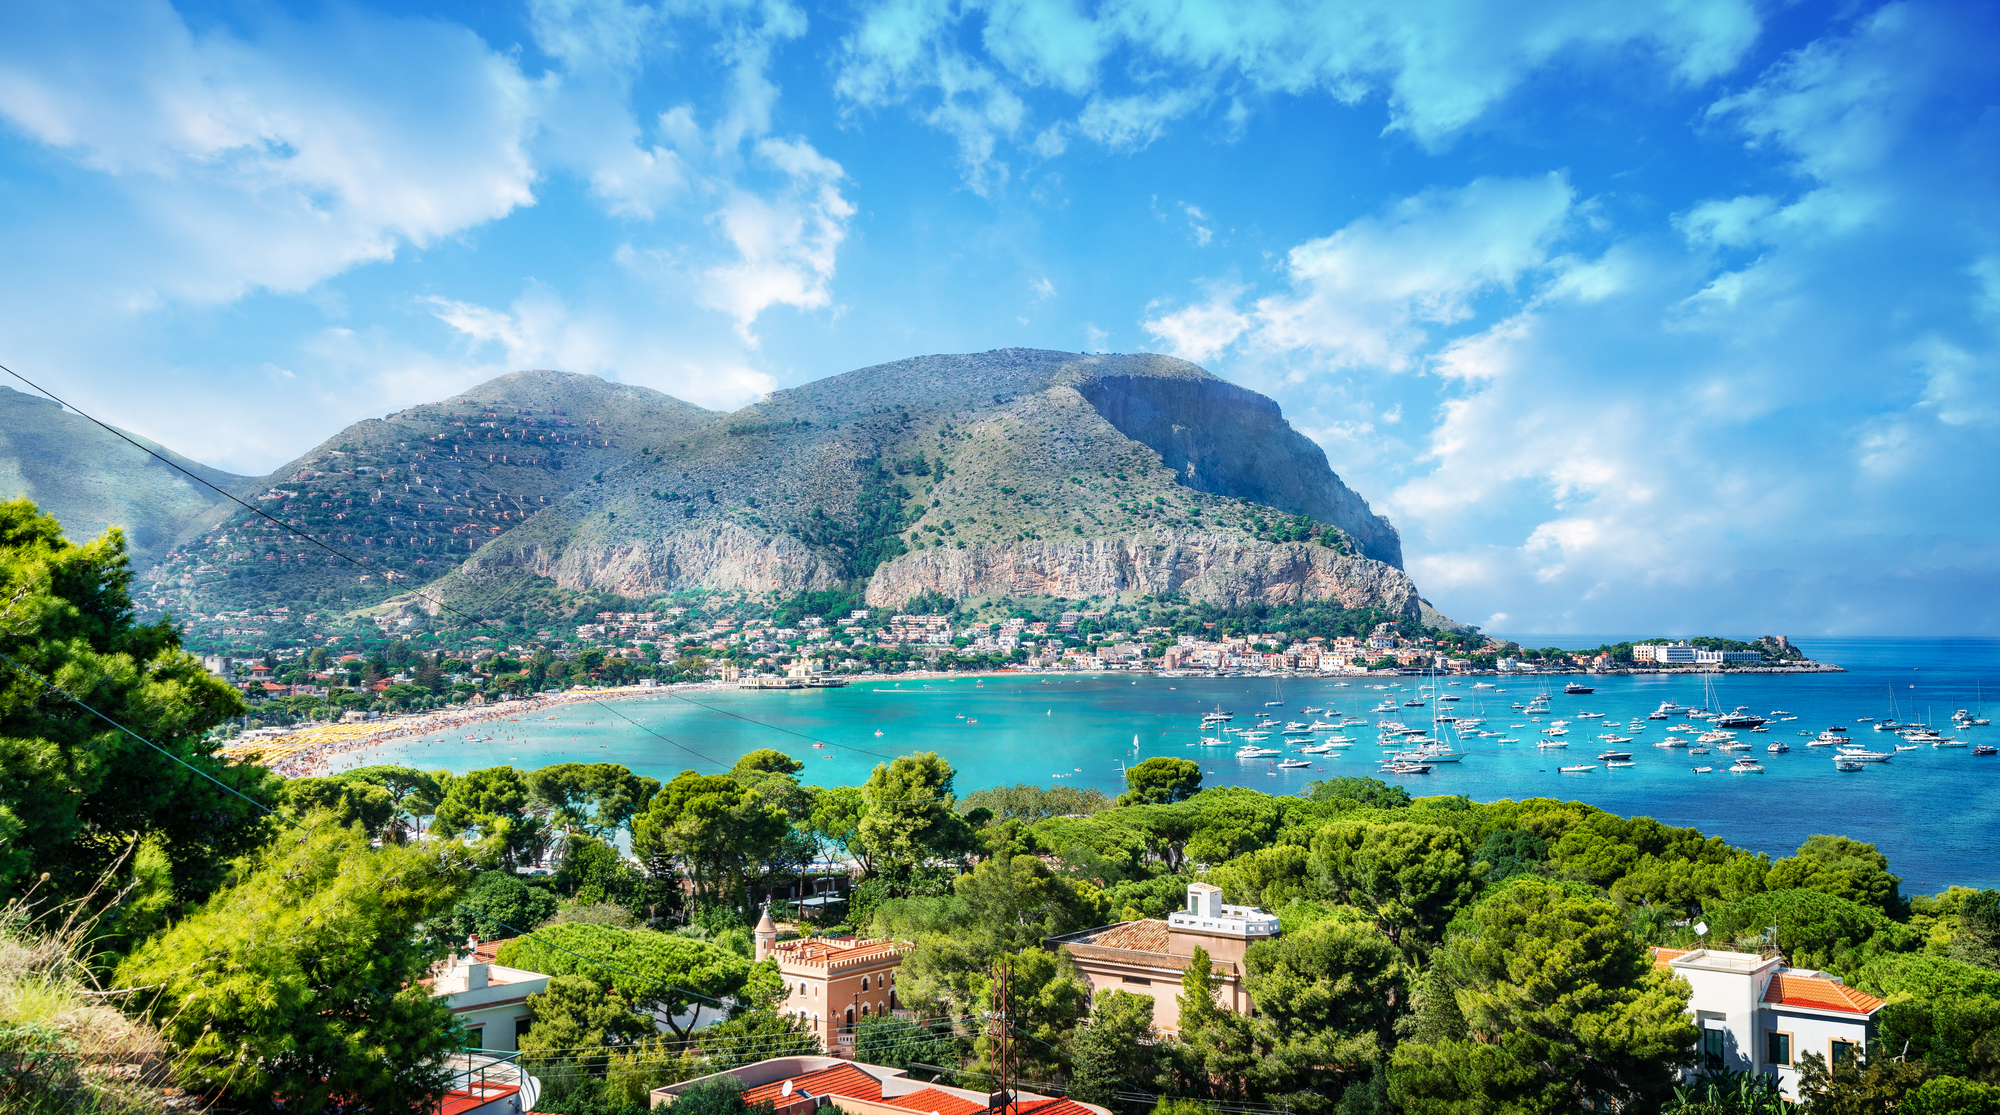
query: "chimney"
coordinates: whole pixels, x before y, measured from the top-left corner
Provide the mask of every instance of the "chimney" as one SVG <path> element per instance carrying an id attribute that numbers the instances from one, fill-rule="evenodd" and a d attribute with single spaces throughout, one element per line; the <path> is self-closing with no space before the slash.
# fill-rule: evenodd
<path id="1" fill-rule="evenodd" d="M 466 977 L 466 990 L 485 989 L 489 984 L 490 965 L 484 962 L 468 964 L 465 969 Z"/>

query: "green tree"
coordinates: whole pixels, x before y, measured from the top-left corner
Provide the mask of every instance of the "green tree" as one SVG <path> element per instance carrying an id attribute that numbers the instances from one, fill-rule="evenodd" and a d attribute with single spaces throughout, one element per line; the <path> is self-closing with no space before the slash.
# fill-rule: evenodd
<path id="1" fill-rule="evenodd" d="M 533 930 L 554 916 L 558 908 L 557 898 L 546 890 L 528 885 L 509 871 L 491 870 L 476 874 L 462 897 L 430 926 L 440 944 L 455 949 L 464 947 L 468 937 L 475 936 L 485 941 L 512 937 Z"/>
<path id="2" fill-rule="evenodd" d="M 685 1024 L 669 1022 L 677 1037 L 685 1039 L 698 1023 L 702 1010 L 718 1008 L 722 1000 L 744 991 L 751 980 L 751 962 L 710 942 L 650 930 L 581 923 L 559 923 L 542 928 L 532 937 L 516 938 L 501 947 L 495 957 L 500 964 L 554 975 L 578 972 L 610 987 L 645 1010 L 658 1010 L 671 1017 L 692 1013 Z M 774 962 L 764 962 L 775 972 Z"/>
<path id="3" fill-rule="evenodd" d="M 2000 1086 L 1947 1076 L 1929 1078 L 1907 1096 L 1896 1110 L 1900 1115 L 2000 1115 Z"/>
<path id="4" fill-rule="evenodd" d="M 395 845 L 371 851 L 365 833 L 316 816 L 310 832 L 286 832 L 241 866 L 241 881 L 217 893 L 203 908 L 137 950 L 118 970 L 119 985 L 147 989 L 135 1002 L 176 1048 L 175 1069 L 183 1085 L 245 1107 L 268 1107 L 282 1098 L 288 1111 L 316 1112 L 346 1103 L 378 1110 L 419 1110 L 439 1103 L 450 1071 L 441 1059 L 463 1040 L 446 1004 L 417 982 L 434 958 L 417 929 L 449 907 L 466 885 L 466 866 L 454 848 L 439 852 Z"/>
<path id="5" fill-rule="evenodd" d="M 1257 1009 L 1252 1028 L 1260 1056 L 1252 1077 L 1265 1094 L 1290 1094 L 1300 1106 L 1330 1107 L 1352 1085 L 1367 1080 L 1393 1043 L 1393 1028 L 1406 1007 L 1408 976 L 1401 951 L 1379 930 L 1369 924 L 1330 920 L 1313 923 L 1299 932 L 1253 945 L 1245 954 L 1246 988 Z"/>
<path id="6" fill-rule="evenodd" d="M 735 779 L 684 771 L 664 786 L 653 798 L 646 812 L 634 819 L 634 852 L 643 859 L 656 855 L 672 856 L 686 866 L 699 894 L 713 902 L 741 896 L 748 866 L 759 859 L 763 850 L 790 831 L 787 818 Z"/>
<path id="7" fill-rule="evenodd" d="M 544 992 L 528 996 L 526 1004 L 531 1013 L 532 1025 L 518 1043 L 523 1063 L 531 1067 L 552 1062 L 568 1062 L 587 1072 L 600 1073 L 609 1059 L 609 1046 L 629 1044 L 654 1033 L 651 1021 L 639 1015 L 631 1003 L 596 979 L 574 973 L 551 976 Z"/>
<path id="8" fill-rule="evenodd" d="M 1906 1099 L 1920 1087 L 1928 1073 L 1921 1061 L 1906 1061 L 1888 1054 L 1873 1055 L 1867 1050 L 1861 1050 L 1831 1066 L 1818 1052 L 1805 1053 L 1798 1061 L 1799 1076 L 1798 1093 L 1802 1109 L 1809 1115 L 1891 1115 L 1901 1110 Z"/>
<path id="9" fill-rule="evenodd" d="M 857 838 L 868 847 L 875 868 L 898 878 L 935 859 L 957 859 L 976 846 L 971 828 L 954 810 L 953 768 L 935 752 L 923 752 L 876 765 L 862 792 L 866 808 L 859 820 Z"/>
<path id="10" fill-rule="evenodd" d="M 958 1039 L 947 1028 L 901 1018 L 891 1014 L 871 1015 L 858 1019 L 855 1033 L 854 1056 L 858 1062 L 905 1069 L 917 1064 L 944 1066 L 956 1064 L 959 1059 Z"/>
<path id="11" fill-rule="evenodd" d="M 1774 925 L 1777 933 L 1774 943 L 1792 963 L 1802 967 L 1830 969 L 1853 976 L 1870 957 L 1886 953 L 1909 951 L 1921 946 L 1916 934 L 1886 917 L 1876 908 L 1813 889 L 1785 889 L 1756 894 L 1739 902 L 1714 907 L 1707 913 L 1711 939 L 1723 941 L 1763 935 Z"/>
<path id="12" fill-rule="evenodd" d="M 1652 968 L 1647 951 L 1628 933 L 1616 904 L 1576 888 L 1522 878 L 1501 889 L 1455 922 L 1435 962 L 1467 1027 L 1469 1040 L 1403 1041 L 1392 1053 L 1392 1095 L 1409 1115 L 1470 1111 L 1535 1113 L 1656 1107 L 1670 1097 L 1673 1070 L 1697 1037 L 1685 1014 L 1689 988 Z"/>
<path id="13" fill-rule="evenodd" d="M 865 794 L 861 787 L 813 788 L 808 825 L 810 833 L 821 843 L 853 858 L 864 877 L 872 877 L 877 873 L 867 845 L 861 836 L 861 822 L 868 812 Z"/>
<path id="14" fill-rule="evenodd" d="M 412 768 L 393 765 L 379 765 L 359 768 L 334 775 L 339 781 L 363 783 L 379 787 L 389 795 L 393 811 L 390 828 L 397 839 L 403 837 L 403 826 L 396 822 L 405 814 L 420 819 L 428 816 L 442 797 L 440 775 L 447 772 L 427 772 Z"/>
<path id="15" fill-rule="evenodd" d="M 1327 895 L 1369 912 L 1392 941 L 1402 944 L 1405 932 L 1424 942 L 1433 941 L 1458 907 L 1470 898 L 1478 886 L 1467 838 L 1455 830 L 1401 821 L 1379 824 L 1344 821 L 1323 827 L 1312 839 L 1310 863 Z"/>
<path id="16" fill-rule="evenodd" d="M 562 763 L 539 768 L 526 774 L 531 806 L 549 810 L 553 822 L 565 832 L 581 831 L 602 839 L 608 839 L 620 829 L 626 827 L 660 789 L 659 780 L 635 774 L 624 765 L 604 763 Z"/>
<path id="17" fill-rule="evenodd" d="M 530 792 L 525 778 L 511 766 L 477 769 L 450 781 L 436 809 L 432 829 L 438 836 L 451 837 L 474 831 L 480 836 L 480 854 L 509 868 L 526 866 L 541 843 L 542 823 L 527 813 Z"/>
<path id="18" fill-rule="evenodd" d="M 1114 989 L 1098 995 L 1090 1013 L 1089 1025 L 1078 1029 L 1072 1043 L 1073 1062 L 1067 1096 L 1081 1102 L 1112 1106 L 1117 1092 L 1149 1091 L 1157 1087 L 1159 1038 L 1153 1027 L 1155 1000 L 1151 997 Z"/>
<path id="19" fill-rule="evenodd" d="M 1066 1078 L 1070 1070 L 1069 1052 L 1079 1023 L 1089 1011 L 1090 985 L 1075 970 L 1068 954 L 1032 947 L 996 960 L 1008 973 L 1008 1001 L 1013 1072 L 1029 1080 L 1057 1082 Z M 983 1033 L 975 1040 L 972 1060 L 966 1065 L 970 1072 L 989 1075 L 997 1069 L 990 1033 Z M 993 982 L 988 980 L 978 1004 L 988 1011 L 996 1009 Z"/>
<path id="20" fill-rule="evenodd" d="M 1389 785 L 1378 779 L 1362 777 L 1338 777 L 1311 783 L 1307 797 L 1314 802 L 1352 802 L 1351 807 L 1399 808 L 1411 805 L 1411 795 L 1403 787 Z"/>
<path id="21" fill-rule="evenodd" d="M 395 811 L 393 801 L 388 792 L 379 786 L 330 778 L 296 778 L 283 783 L 280 798 L 281 807 L 298 816 L 316 812 L 329 814 L 338 825 L 360 824 L 371 837 L 386 837 L 386 830 Z"/>
<path id="22" fill-rule="evenodd" d="M 788 776 L 796 775 L 804 769 L 805 764 L 777 750 L 766 748 L 752 751 L 739 758 L 728 773 L 730 777 L 747 782 L 761 774 L 778 774 Z"/>
<path id="23" fill-rule="evenodd" d="M 631 908 L 639 904 L 645 889 L 645 881 L 614 847 L 599 838 L 582 833 L 573 833 L 567 838 L 563 853 L 552 881 L 557 891 L 581 905 L 609 903 Z"/>
<path id="24" fill-rule="evenodd" d="M 1795 888 L 1815 890 L 1875 908 L 1893 917 L 1901 914 L 1900 879 L 1888 872 L 1888 860 L 1874 845 L 1832 835 L 1810 835 L 1794 856 L 1773 863 L 1766 885 L 1773 890 Z"/>
<path id="25" fill-rule="evenodd" d="M 1958 926 L 1950 944 L 1953 956 L 1968 963 L 1992 969 L 2000 969 L 2000 891 L 1986 889 L 1966 897 L 1960 909 Z"/>
<path id="26" fill-rule="evenodd" d="M 1147 804 L 1170 804 L 1188 799 L 1201 789 L 1202 775 L 1200 765 L 1194 761 L 1164 757 L 1149 758 L 1126 770 L 1127 792 L 1118 799 L 1118 805 Z"/>
<path id="27" fill-rule="evenodd" d="M 1040 858 L 1023 855 L 1008 860 L 988 859 L 954 881 L 954 889 L 969 913 L 973 931 L 990 935 L 992 947 L 1000 953 L 1035 947 L 1044 938 L 1107 923 L 1110 906 L 1100 891 L 1089 884 L 1055 874 Z"/>
<path id="28" fill-rule="evenodd" d="M 1185 966 L 1178 1004 L 1181 1039 L 1175 1056 L 1179 1087 L 1184 1093 L 1218 1099 L 1241 1099 L 1247 1096 L 1257 1053 L 1249 1019 L 1222 1006 L 1217 998 L 1223 984 L 1206 949 L 1196 945 Z"/>
<path id="29" fill-rule="evenodd" d="M 217 760 L 206 733 L 244 710 L 240 696 L 181 650 L 177 628 L 166 619 L 148 626 L 135 623 L 128 589 L 132 578 L 122 533 L 115 529 L 81 546 L 65 540 L 57 520 L 22 498 L 0 506 L 0 652 L 168 752 L 165 756 L 55 693 L 13 666 L 0 662 L 0 895 L 16 893 L 26 881 L 50 874 L 38 892 L 44 899 L 81 895 L 105 874 L 135 834 L 157 836 L 168 859 L 176 904 L 199 900 L 222 882 L 227 863 L 262 841 L 266 830 L 258 808 L 207 780 L 203 774 L 258 801 L 270 801 L 276 780 L 260 767 Z"/>

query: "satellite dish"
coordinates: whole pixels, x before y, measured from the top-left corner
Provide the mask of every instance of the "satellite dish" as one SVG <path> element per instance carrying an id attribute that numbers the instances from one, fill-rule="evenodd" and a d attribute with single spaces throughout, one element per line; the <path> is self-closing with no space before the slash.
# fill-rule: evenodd
<path id="1" fill-rule="evenodd" d="M 1705 922 L 1697 922 L 1693 927 L 1695 932 L 1699 935 L 1704 936 L 1710 930 Z"/>
<path id="2" fill-rule="evenodd" d="M 788 1097 L 793 1094 L 793 1082 L 788 1079 L 782 1084 L 780 1095 Z"/>

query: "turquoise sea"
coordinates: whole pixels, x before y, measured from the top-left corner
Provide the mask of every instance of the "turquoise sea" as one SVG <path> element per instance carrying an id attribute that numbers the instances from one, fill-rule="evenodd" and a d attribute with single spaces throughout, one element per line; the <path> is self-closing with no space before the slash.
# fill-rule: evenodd
<path id="1" fill-rule="evenodd" d="M 1877 844 L 1912 894 L 1953 885 L 2000 886 L 2000 757 L 1974 757 L 1968 748 L 1907 750 L 1857 773 L 1835 772 L 1828 748 L 1805 748 L 1805 736 L 1837 724 L 1878 751 L 1901 741 L 1856 718 L 1926 719 L 1944 731 L 1954 709 L 2000 704 L 2000 639 L 1824 638 L 1799 641 L 1808 655 L 1849 672 L 1803 676 L 1727 675 L 1715 679 L 1711 702 L 1699 677 L 1604 677 L 1590 696 L 1562 696 L 1563 678 L 1469 678 L 1440 691 L 1462 697 L 1450 707 L 1522 742 L 1469 739 L 1466 760 L 1397 780 L 1415 794 L 1458 793 L 1480 800 L 1550 796 L 1700 829 L 1755 851 L 1787 855 L 1810 833 L 1838 833 Z M 1375 707 L 1386 695 L 1408 700 L 1416 679 L 1185 679 L 1092 675 L 865 681 L 837 691 L 717 691 L 617 701 L 617 715 L 602 706 L 572 705 L 534 719 L 486 723 L 473 743 L 464 731 L 391 744 L 341 760 L 343 767 L 389 761 L 458 771 L 506 763 L 529 768 L 562 761 L 617 762 L 665 781 L 686 768 L 714 772 L 750 749 L 773 746 L 807 762 L 806 782 L 858 785 L 877 763 L 911 751 L 936 750 L 953 764 L 960 794 L 996 784 L 1087 785 L 1118 793 L 1123 764 L 1161 755 L 1200 760 L 1207 783 L 1294 794 L 1321 777 L 1376 774 Z M 1662 701 L 1798 715 L 1761 733 L 1740 733 L 1768 769 L 1761 775 L 1731 775 L 1728 752 L 1699 757 L 1649 746 L 1682 720 L 1654 721 L 1628 745 L 1637 766 L 1560 775 L 1557 766 L 1591 761 L 1604 746 L 1595 738 L 1653 710 Z M 1269 760 L 1236 760 L 1235 747 L 1200 747 L 1199 716 L 1220 704 L 1246 725 L 1274 699 L 1282 721 L 1325 719 L 1302 711 L 1309 704 L 1367 717 L 1369 726 L 1346 729 L 1355 746 L 1313 759 L 1309 769 L 1277 770 Z M 1539 750 L 1537 726 L 1508 706 L 1552 690 L 1553 716 L 1570 720 L 1569 749 Z M 1593 647 L 1622 637 L 1517 636 L 1527 646 Z M 1954 733 L 1973 742 L 2000 743 L 2000 725 Z M 1428 708 L 1397 710 L 1412 727 L 1428 720 Z M 1765 747 L 1779 738 L 1794 749 L 1772 756 Z M 1574 714 L 1603 711 L 1605 728 Z"/>

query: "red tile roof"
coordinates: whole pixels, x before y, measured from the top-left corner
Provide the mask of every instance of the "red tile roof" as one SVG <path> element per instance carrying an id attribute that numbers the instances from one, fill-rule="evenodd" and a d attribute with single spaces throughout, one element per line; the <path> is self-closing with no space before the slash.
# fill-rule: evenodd
<path id="1" fill-rule="evenodd" d="M 886 1098 L 883 1102 L 904 1109 L 931 1115 L 975 1115 L 986 1110 L 985 1105 L 933 1088 L 927 1088 L 907 1095 Z"/>
<path id="2" fill-rule="evenodd" d="M 806 938 L 800 940 L 781 942 L 775 946 L 773 954 L 782 967 L 823 968 L 855 961 L 874 959 L 884 963 L 898 962 L 903 952 L 897 942 L 884 939 L 857 940 L 850 938 Z"/>
<path id="3" fill-rule="evenodd" d="M 1168 923 L 1162 920 L 1149 919 L 1121 923 L 1094 935 L 1087 943 L 1103 947 L 1124 949 L 1147 952 L 1166 953 L 1168 943 Z"/>
<path id="4" fill-rule="evenodd" d="M 1651 950 L 1654 966 L 1667 969 L 1671 961 L 1687 955 L 1690 950 L 1682 950 L 1663 947 L 1655 947 Z"/>
<path id="5" fill-rule="evenodd" d="M 803 1091 L 816 1096 L 829 1094 L 847 1096 L 855 1099 L 880 1102 L 882 1098 L 880 1081 L 852 1065 L 840 1065 L 790 1078 L 793 1096 Z M 766 1102 L 777 1103 L 787 1098 L 783 1094 L 783 1080 L 744 1090 L 743 1095 L 744 1104 L 752 1106 Z"/>
<path id="6" fill-rule="evenodd" d="M 1763 998 L 1764 1003 L 1835 1011 L 1866 1016 L 1885 1006 L 1885 1001 L 1833 980 L 1824 978 L 1780 974 L 1774 975 Z"/>
<path id="7" fill-rule="evenodd" d="M 1066 1098 L 1057 1098 L 1038 1105 L 1027 1103 L 1020 1103 L 1015 1107 L 1013 1115 L 1098 1115 L 1089 1108 Z"/>

